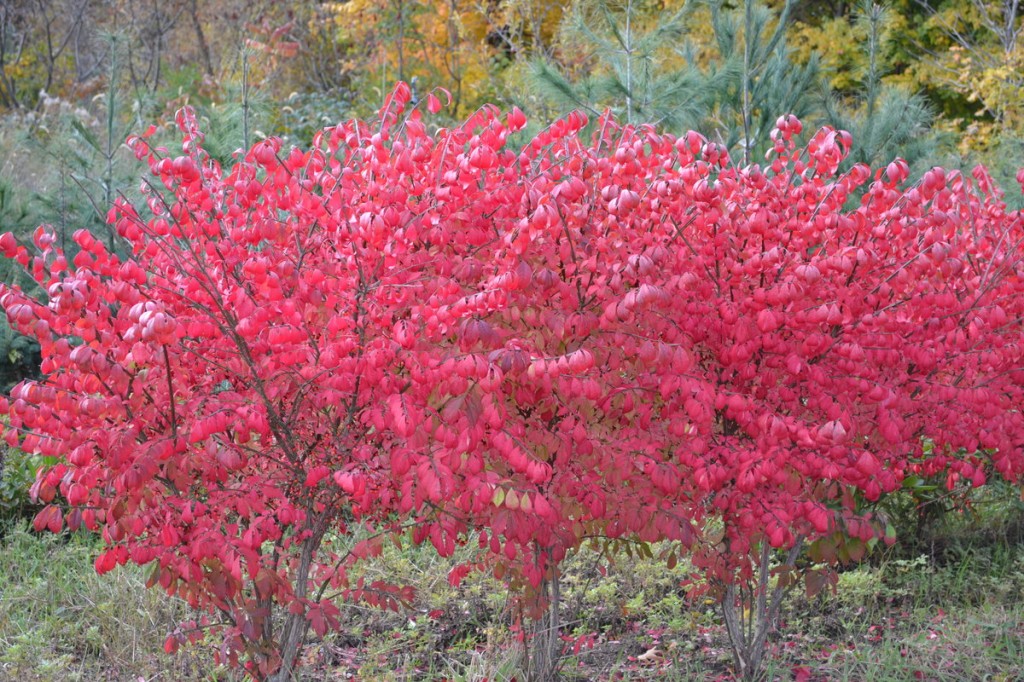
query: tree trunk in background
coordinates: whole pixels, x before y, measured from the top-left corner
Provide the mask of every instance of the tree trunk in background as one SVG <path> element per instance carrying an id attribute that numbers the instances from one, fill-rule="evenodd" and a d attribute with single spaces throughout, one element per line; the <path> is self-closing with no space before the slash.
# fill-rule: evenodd
<path id="1" fill-rule="evenodd" d="M 198 4 L 198 0 L 191 0 L 190 14 L 196 37 L 205 73 L 211 76 L 214 74 L 213 65 L 208 43 L 205 36 L 199 14 Z"/>

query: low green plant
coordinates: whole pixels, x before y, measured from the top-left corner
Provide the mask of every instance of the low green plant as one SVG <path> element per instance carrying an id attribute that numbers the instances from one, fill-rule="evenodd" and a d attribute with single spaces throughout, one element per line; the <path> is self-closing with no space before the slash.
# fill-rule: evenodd
<path id="1" fill-rule="evenodd" d="M 60 682 L 82 680 L 155 678 L 184 680 L 223 679 L 223 671 L 192 650 L 173 659 L 162 652 L 163 640 L 175 623 L 188 617 L 188 610 L 183 602 L 143 588 L 145 580 L 142 569 L 125 567 L 101 579 L 92 567 L 100 539 L 90 535 L 36 535 L 21 522 L 0 539 L 0 679 L 27 682 Z"/>
<path id="2" fill-rule="evenodd" d="M 353 111 L 350 93 L 336 91 L 332 92 L 317 91 L 313 92 L 297 92 L 290 95 L 286 104 L 277 109 L 274 124 L 276 132 L 294 144 L 303 145 L 310 144 L 315 133 L 326 127 L 335 125 L 352 117 Z"/>
<path id="3" fill-rule="evenodd" d="M 42 464 L 42 458 L 26 454 L 14 448 L 5 448 L 0 453 L 0 535 L 14 524 L 34 513 L 35 506 L 29 498 L 29 490 L 35 478 L 36 469 Z"/>
<path id="4" fill-rule="evenodd" d="M 831 680 L 869 682 L 928 679 L 937 682 L 958 682 L 962 680 L 998 680 L 1002 682 L 1019 679 L 1021 658 L 1024 653 L 1024 639 L 1020 626 L 1021 610 L 1019 605 L 989 605 L 982 608 L 962 610 L 954 615 L 936 607 L 917 613 L 910 617 L 879 624 L 851 639 L 852 645 L 837 648 L 817 671 Z"/>

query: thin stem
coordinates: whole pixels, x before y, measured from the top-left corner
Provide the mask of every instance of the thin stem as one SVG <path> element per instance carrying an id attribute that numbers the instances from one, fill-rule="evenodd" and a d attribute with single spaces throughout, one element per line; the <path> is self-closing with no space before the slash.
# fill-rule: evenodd
<path id="1" fill-rule="evenodd" d="M 750 161 L 751 139 L 751 106 L 750 95 L 751 85 L 752 38 L 753 28 L 753 0 L 745 0 L 744 55 L 744 65 L 742 79 L 742 121 L 744 134 L 743 149 L 744 165 L 749 165 Z"/>
<path id="2" fill-rule="evenodd" d="M 174 439 L 177 440 L 177 420 L 175 403 L 172 376 L 169 355 L 166 343 L 162 347 L 163 356 L 165 364 L 168 392 L 168 401 L 170 406 L 172 433 Z"/>
<path id="3" fill-rule="evenodd" d="M 632 42 L 631 29 L 632 7 L 632 0 L 628 0 L 626 10 L 625 51 L 626 58 L 625 62 L 626 68 L 626 105 L 627 123 L 632 125 L 633 103 L 632 80 Z"/>
<path id="4" fill-rule="evenodd" d="M 250 110 L 249 89 L 250 85 L 249 80 L 249 68 L 248 53 L 243 51 L 242 60 L 242 100 L 243 122 L 243 150 L 249 150 L 249 120 Z"/>

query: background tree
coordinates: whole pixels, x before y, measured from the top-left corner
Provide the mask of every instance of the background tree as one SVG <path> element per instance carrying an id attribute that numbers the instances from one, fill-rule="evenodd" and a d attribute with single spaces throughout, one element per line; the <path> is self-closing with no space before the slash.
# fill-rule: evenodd
<path id="1" fill-rule="evenodd" d="M 627 121 L 649 121 L 677 131 L 687 128 L 705 131 L 745 158 L 754 158 L 770 146 L 768 134 L 779 110 L 805 117 L 813 110 L 818 75 L 815 60 L 799 66 L 791 61 L 784 37 L 791 3 L 785 4 L 778 15 L 754 0 L 732 10 L 720 2 L 686 2 L 676 14 L 662 15 L 645 9 L 641 2 L 611 3 L 580 3 L 566 49 L 582 49 L 591 53 L 589 70 L 575 78 L 542 61 L 536 67 L 538 83 L 564 106 L 584 106 L 596 112 L 609 105 Z M 712 26 L 710 35 L 703 27 Z"/>
<path id="2" fill-rule="evenodd" d="M 571 23 L 563 37 L 563 53 L 559 59 L 570 68 L 564 73 L 546 54 L 534 61 L 535 80 L 561 109 L 580 107 L 596 117 L 607 106 L 628 122 L 649 122 L 673 130 L 697 126 L 707 116 L 713 96 L 710 91 L 715 79 L 707 77 L 676 47 L 683 43 L 690 6 L 662 16 L 654 15 L 641 1 L 622 3 L 597 2 L 577 4 Z M 571 66 L 574 53 L 580 53 L 580 63 Z"/>
<path id="3" fill-rule="evenodd" d="M 1001 0 L 997 2 L 972 0 L 962 3 L 955 15 L 947 8 L 939 9 L 933 3 L 921 2 L 929 17 L 929 21 L 943 33 L 949 42 L 948 51 L 934 57 L 937 66 L 945 70 L 948 85 L 982 107 L 982 113 L 992 117 L 994 126 L 993 135 L 1020 134 L 1024 123 L 1019 107 L 1024 84 L 1019 75 L 1024 53 L 1020 40 L 1024 20 L 1018 0 Z"/>
<path id="4" fill-rule="evenodd" d="M 849 131 L 858 142 L 846 160 L 847 168 L 858 162 L 878 167 L 900 157 L 915 167 L 935 160 L 939 144 L 938 134 L 931 129 L 934 118 L 933 109 L 922 95 L 910 92 L 905 86 L 884 83 L 883 79 L 889 66 L 887 60 L 891 10 L 869 0 L 864 0 L 855 7 L 855 38 L 863 47 L 862 51 L 851 50 L 847 53 L 858 56 L 859 65 L 852 73 L 860 76 L 858 87 L 837 90 L 836 94 L 827 96 L 825 104 L 825 120 L 837 129 Z"/>
<path id="5" fill-rule="evenodd" d="M 451 92 L 453 100 L 452 115 L 462 117 L 493 97 L 501 67 L 499 56 L 509 49 L 507 41 L 513 39 L 510 34 L 503 37 L 493 31 L 491 21 L 497 21 L 489 3 L 478 3 L 462 0 L 431 3 L 414 0 L 358 0 L 338 5 L 330 18 L 332 22 L 324 37 L 346 46 L 347 54 L 341 63 L 343 72 L 349 80 L 363 110 L 373 110 L 395 80 L 415 81 L 424 92 L 441 86 Z"/>

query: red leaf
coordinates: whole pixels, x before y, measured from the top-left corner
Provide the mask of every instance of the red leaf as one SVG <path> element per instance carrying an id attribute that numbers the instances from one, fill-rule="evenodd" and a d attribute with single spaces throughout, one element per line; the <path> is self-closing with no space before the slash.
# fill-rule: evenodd
<path id="1" fill-rule="evenodd" d="M 167 654 L 174 654 L 178 651 L 180 644 L 177 638 L 173 636 L 168 636 L 165 640 L 163 648 Z"/>

